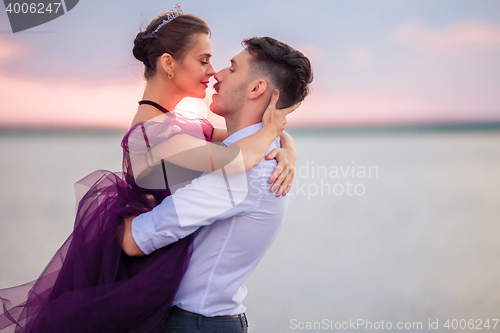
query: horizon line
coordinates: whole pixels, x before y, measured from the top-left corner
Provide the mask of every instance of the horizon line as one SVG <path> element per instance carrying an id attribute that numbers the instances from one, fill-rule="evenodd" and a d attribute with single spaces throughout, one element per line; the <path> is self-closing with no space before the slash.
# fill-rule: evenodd
<path id="1" fill-rule="evenodd" d="M 430 131 L 453 130 L 463 130 L 467 131 L 474 130 L 500 130 L 500 121 L 454 122 L 445 121 L 441 122 L 402 123 L 384 123 L 378 124 L 370 123 L 348 124 L 336 124 L 312 126 L 313 125 L 296 126 L 290 126 L 286 129 L 298 132 L 314 130 L 338 130 L 343 132 L 376 131 L 376 132 L 383 131 Z M 94 126 L 84 125 L 80 126 L 70 125 L 66 126 L 28 125 L 24 126 L 0 124 L 0 134 L 31 133 L 52 133 L 56 134 L 75 133 L 88 134 L 93 133 L 98 134 L 122 132 L 126 133 L 128 128 L 116 126 Z"/>

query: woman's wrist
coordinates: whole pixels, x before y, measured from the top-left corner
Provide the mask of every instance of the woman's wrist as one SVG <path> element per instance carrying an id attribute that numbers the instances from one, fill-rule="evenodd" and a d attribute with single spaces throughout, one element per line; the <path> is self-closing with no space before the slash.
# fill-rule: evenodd
<path id="1" fill-rule="evenodd" d="M 293 160 L 294 161 L 295 161 L 297 157 L 296 156 L 296 151 L 294 146 L 292 145 L 283 145 L 281 148 L 286 150 L 290 156 Z"/>
<path id="2" fill-rule="evenodd" d="M 262 130 L 271 137 L 272 137 L 272 140 L 281 135 L 281 130 L 275 126 L 275 124 L 271 123 L 263 123 L 263 127 Z"/>

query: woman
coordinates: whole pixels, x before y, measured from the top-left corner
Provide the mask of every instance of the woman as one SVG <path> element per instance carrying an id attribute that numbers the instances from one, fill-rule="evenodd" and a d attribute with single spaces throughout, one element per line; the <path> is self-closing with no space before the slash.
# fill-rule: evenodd
<path id="1" fill-rule="evenodd" d="M 123 174 L 100 170 L 82 179 L 79 183 L 89 188 L 79 202 L 74 230 L 38 279 L 25 285 L 0 291 L 3 312 L 0 316 L 0 331 L 31 332 L 162 332 L 171 303 L 188 264 L 191 252 L 192 235 L 147 256 L 133 257 L 127 255 L 129 244 L 123 241 L 131 227 L 123 224 L 123 218 L 150 210 L 171 194 L 171 186 L 181 186 L 204 171 L 212 171 L 224 166 L 230 174 L 243 172 L 263 158 L 271 142 L 281 133 L 285 122 L 284 115 L 291 110 L 275 110 L 276 96 L 264 116 L 262 130 L 230 147 L 223 147 L 206 142 L 223 140 L 227 135 L 225 129 L 216 129 L 206 120 L 170 111 L 184 97 L 205 97 L 208 80 L 214 73 L 210 60 L 210 30 L 204 21 L 191 15 L 183 15 L 178 7 L 154 20 L 144 32 L 140 32 L 134 41 L 134 56 L 144 63 L 147 83 L 144 95 L 130 129 L 122 140 L 123 152 Z M 277 195 L 286 193 L 294 175 L 282 174 L 274 186 L 282 185 Z M 282 139 L 292 145 L 291 151 L 281 150 L 276 154 L 280 160 L 294 159 L 293 143 L 288 136 Z M 240 165 L 231 163 L 239 158 L 244 162 Z M 291 166 L 283 164 L 284 171 Z"/>

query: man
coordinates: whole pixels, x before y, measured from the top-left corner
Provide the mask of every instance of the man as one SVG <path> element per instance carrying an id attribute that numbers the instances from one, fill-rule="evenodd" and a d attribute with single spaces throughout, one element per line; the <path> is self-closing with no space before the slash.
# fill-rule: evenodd
<path id="1" fill-rule="evenodd" d="M 276 161 L 264 159 L 246 173 L 230 176 L 223 172 L 214 172 L 196 179 L 189 185 L 180 189 L 151 211 L 138 216 L 132 222 L 132 237 L 140 253 L 147 254 L 196 232 L 193 243 L 193 251 L 189 265 L 173 302 L 174 307 L 167 321 L 169 332 L 219 332 L 246 332 L 248 324 L 244 313 L 246 309 L 242 304 L 247 292 L 244 282 L 262 258 L 277 236 L 288 207 L 289 197 L 271 195 L 268 180 L 276 166 Z M 222 143 L 227 146 L 258 131 L 262 126 L 262 117 L 275 89 L 279 90 L 278 108 L 284 108 L 302 101 L 308 93 L 312 77 L 312 69 L 309 61 L 303 54 L 287 45 L 269 37 L 247 39 L 243 41 L 244 50 L 231 59 L 231 66 L 215 74 L 216 83 L 211 110 L 225 118 L 229 137 Z M 268 152 L 280 146 L 278 137 L 270 147 Z"/>

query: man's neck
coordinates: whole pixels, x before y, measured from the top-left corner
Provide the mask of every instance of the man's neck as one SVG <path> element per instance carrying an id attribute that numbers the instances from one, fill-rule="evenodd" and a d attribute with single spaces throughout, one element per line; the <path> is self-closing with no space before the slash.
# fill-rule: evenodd
<path id="1" fill-rule="evenodd" d="M 229 136 L 239 131 L 240 130 L 255 124 L 262 122 L 262 113 L 248 112 L 245 108 L 239 112 L 234 112 L 224 117 L 225 118 L 227 131 Z"/>

